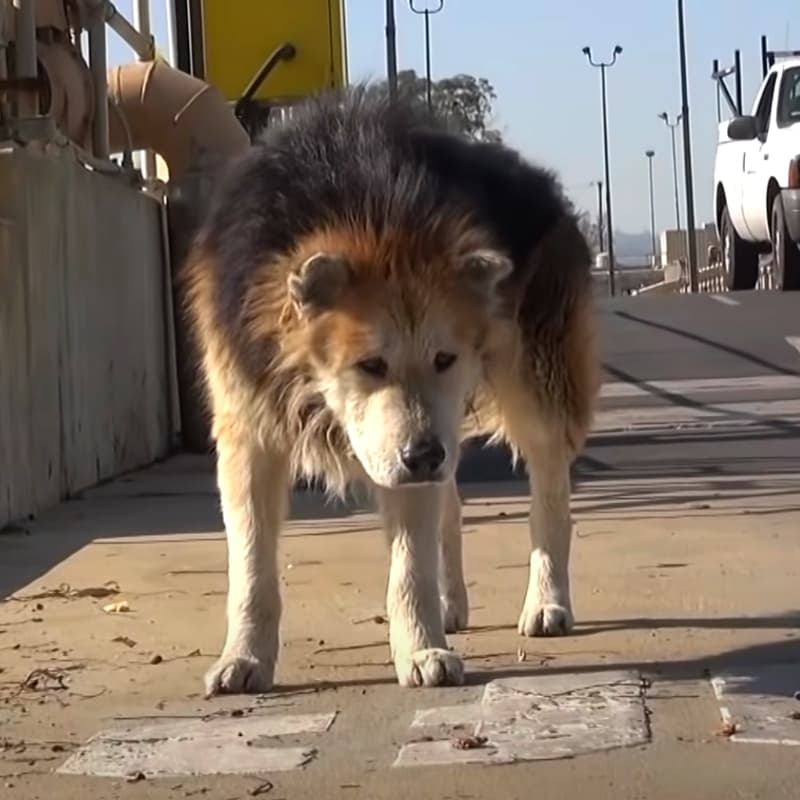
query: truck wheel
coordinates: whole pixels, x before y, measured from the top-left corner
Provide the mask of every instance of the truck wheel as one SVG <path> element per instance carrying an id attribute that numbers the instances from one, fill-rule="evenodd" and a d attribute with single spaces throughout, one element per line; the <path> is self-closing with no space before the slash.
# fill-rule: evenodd
<path id="1" fill-rule="evenodd" d="M 758 279 L 759 259 L 758 251 L 755 245 L 741 238 L 733 227 L 727 207 L 723 208 L 720 227 L 722 259 L 726 285 L 729 290 L 749 290 L 755 287 Z"/>
<path id="2" fill-rule="evenodd" d="M 778 194 L 773 204 L 771 215 L 772 274 L 775 287 L 787 291 L 793 291 L 800 290 L 800 246 L 791 240 L 786 229 L 782 198 Z"/>

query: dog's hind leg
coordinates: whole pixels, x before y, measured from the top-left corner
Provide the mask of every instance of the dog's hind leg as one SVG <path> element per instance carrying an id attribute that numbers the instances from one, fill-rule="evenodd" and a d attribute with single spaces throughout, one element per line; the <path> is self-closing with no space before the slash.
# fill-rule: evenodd
<path id="1" fill-rule="evenodd" d="M 462 522 L 461 501 L 456 483 L 452 481 L 447 486 L 442 517 L 441 536 L 441 553 L 439 581 L 445 632 L 452 633 L 466 629 L 469 615 L 468 596 L 464 578 L 462 547 Z"/>
<path id="2" fill-rule="evenodd" d="M 517 364 L 495 364 L 493 379 L 495 402 L 500 418 L 501 433 L 521 452 L 527 462 L 531 486 L 530 534 L 531 544 L 529 583 L 519 624 L 520 633 L 529 636 L 567 634 L 573 626 L 569 571 L 571 532 L 570 496 L 571 492 L 570 465 L 583 447 L 589 427 L 599 379 L 598 361 L 595 352 L 593 325 L 589 297 L 578 298 L 560 326 L 533 328 L 523 332 Z"/>
<path id="3" fill-rule="evenodd" d="M 569 565 L 571 538 L 570 494 L 570 456 L 565 437 L 556 430 L 552 432 L 532 431 L 519 443 L 527 461 L 531 485 L 531 500 L 530 527 L 531 549 L 528 586 L 519 623 L 519 632 L 527 636 L 568 634 L 574 624 L 570 592 Z"/>
<path id="4" fill-rule="evenodd" d="M 221 693 L 261 693 L 271 689 L 279 646 L 279 627 L 281 607 L 277 561 L 277 540 L 286 511 L 289 483 L 288 462 L 284 454 L 266 449 L 247 434 L 227 432 L 224 428 L 217 437 L 218 479 L 228 551 L 227 633 L 222 654 L 206 675 L 206 690 L 209 695 Z"/>
<path id="5" fill-rule="evenodd" d="M 387 592 L 387 611 L 389 619 L 390 644 L 398 682 L 406 687 L 462 684 L 463 680 L 463 662 L 447 648 L 438 583 L 440 532 L 449 487 L 445 485 L 422 485 L 415 487 L 403 487 L 392 490 L 377 488 L 377 496 L 384 523 L 391 542 L 391 562 Z"/>

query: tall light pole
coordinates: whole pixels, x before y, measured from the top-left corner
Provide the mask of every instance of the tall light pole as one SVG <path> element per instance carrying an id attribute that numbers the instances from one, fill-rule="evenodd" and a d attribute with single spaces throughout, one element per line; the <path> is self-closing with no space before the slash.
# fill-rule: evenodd
<path id="1" fill-rule="evenodd" d="M 395 101 L 397 94 L 397 65 L 396 42 L 395 9 L 395 5 L 394 0 L 386 0 L 385 21 L 386 49 L 387 73 L 387 79 L 390 99 Z"/>
<path id="2" fill-rule="evenodd" d="M 597 207 L 598 243 L 600 252 L 604 251 L 604 226 L 603 203 L 603 180 L 592 181 L 592 185 L 596 186 L 597 190 Z"/>
<path id="3" fill-rule="evenodd" d="M 655 156 L 655 151 L 651 149 L 644 152 L 648 160 L 649 184 L 650 220 L 651 236 L 651 249 L 654 267 L 656 264 L 656 256 L 657 252 L 656 245 L 656 232 L 655 217 L 654 194 L 653 160 Z"/>
<path id="4" fill-rule="evenodd" d="M 676 141 L 676 131 L 682 119 L 682 114 L 678 114 L 673 122 L 670 118 L 667 112 L 663 112 L 658 115 L 665 123 L 670 131 L 671 136 L 673 179 L 674 195 L 676 226 L 679 232 L 681 229 L 681 221 L 679 195 Z"/>
<path id="5" fill-rule="evenodd" d="M 593 60 L 590 46 L 584 47 L 582 51 L 586 56 L 591 66 L 601 68 L 601 85 L 602 107 L 604 166 L 604 175 L 606 195 L 607 247 L 609 266 L 609 288 L 611 296 L 615 296 L 615 262 L 614 253 L 610 174 L 609 157 L 606 70 L 614 65 L 618 56 L 624 51 L 620 45 L 615 45 L 611 60 L 607 62 L 597 62 Z"/>
<path id="6" fill-rule="evenodd" d="M 694 208 L 693 181 L 688 91 L 684 14 L 684 0 L 678 0 L 677 6 L 680 68 L 681 83 L 683 135 L 687 230 L 688 263 L 689 267 L 690 288 L 693 293 L 698 292 L 698 272 Z"/>
<path id="7" fill-rule="evenodd" d="M 443 10 L 444 0 L 437 0 L 436 6 L 427 6 L 420 8 L 415 5 L 415 0 L 409 0 L 409 6 L 412 12 L 424 16 L 425 30 L 426 83 L 426 96 L 428 109 L 432 110 L 431 75 L 431 58 L 430 35 L 430 16 L 438 13 Z"/>

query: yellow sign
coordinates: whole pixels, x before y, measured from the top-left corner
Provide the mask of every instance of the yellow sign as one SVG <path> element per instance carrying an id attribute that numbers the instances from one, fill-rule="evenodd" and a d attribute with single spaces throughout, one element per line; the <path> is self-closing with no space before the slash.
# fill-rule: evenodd
<path id="1" fill-rule="evenodd" d="M 285 43 L 291 43 L 297 52 L 293 59 L 278 63 L 257 92 L 255 98 L 285 101 L 306 96 L 326 88 L 339 88 L 347 82 L 344 0 L 202 0 L 205 53 L 205 77 L 231 101 L 238 99 L 251 79 L 271 53 Z"/>

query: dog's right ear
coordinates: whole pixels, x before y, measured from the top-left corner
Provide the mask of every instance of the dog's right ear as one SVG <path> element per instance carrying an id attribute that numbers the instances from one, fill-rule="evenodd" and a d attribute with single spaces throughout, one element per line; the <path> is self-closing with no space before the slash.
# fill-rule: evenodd
<path id="1" fill-rule="evenodd" d="M 289 293 L 292 300 L 302 312 L 319 312 L 335 306 L 342 293 L 352 279 L 349 265 L 340 255 L 321 252 L 313 255 L 304 261 L 299 268 L 289 275 L 288 283 Z"/>

